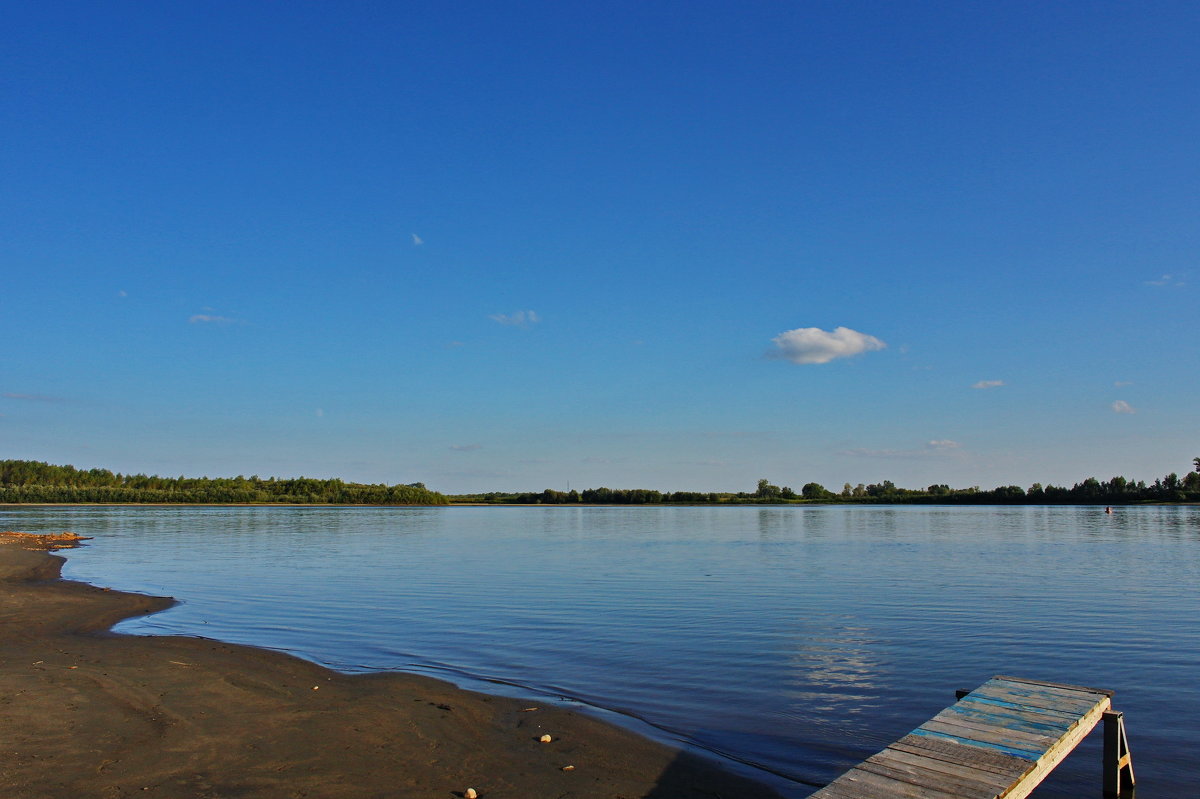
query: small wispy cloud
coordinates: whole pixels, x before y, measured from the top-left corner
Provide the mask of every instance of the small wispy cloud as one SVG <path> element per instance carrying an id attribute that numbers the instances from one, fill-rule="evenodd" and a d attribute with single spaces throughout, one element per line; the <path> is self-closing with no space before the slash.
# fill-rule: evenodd
<path id="1" fill-rule="evenodd" d="M 44 395 L 20 393 L 18 392 L 5 392 L 2 396 L 7 399 L 36 402 L 46 402 L 51 403 L 64 401 L 59 397 Z"/>
<path id="2" fill-rule="evenodd" d="M 1006 385 L 1005 381 L 999 380 L 982 380 L 975 383 L 970 387 L 973 389 L 987 389 L 999 387 Z"/>
<path id="3" fill-rule="evenodd" d="M 1114 381 L 1113 385 L 1116 387 L 1125 387 L 1133 385 L 1133 381 Z"/>
<path id="4" fill-rule="evenodd" d="M 844 450 L 839 453 L 846 456 L 879 459 L 913 459 L 943 457 L 954 455 L 961 457 L 961 443 L 947 439 L 928 441 L 923 447 L 911 449 L 881 449 L 859 448 Z"/>
<path id="5" fill-rule="evenodd" d="M 1144 285 L 1160 287 L 1165 286 L 1174 286 L 1178 287 L 1186 285 L 1179 275 L 1169 274 L 1164 274 L 1157 279 L 1144 281 Z"/>
<path id="6" fill-rule="evenodd" d="M 449 449 L 451 450 L 460 452 L 473 451 L 482 449 L 482 445 L 477 443 L 471 443 L 473 444 L 459 445 L 450 445 Z"/>
<path id="7" fill-rule="evenodd" d="M 195 314 L 188 318 L 188 322 L 192 324 L 232 324 L 240 321 L 235 318 L 212 314 Z"/>
<path id="8" fill-rule="evenodd" d="M 924 450 L 870 450 L 860 446 L 859 449 L 849 450 L 842 450 L 838 455 L 846 455 L 858 458 L 919 458 L 930 454 Z"/>
<path id="9" fill-rule="evenodd" d="M 541 318 L 535 311 L 529 310 L 522 310 L 509 314 L 493 314 L 488 317 L 501 325 L 520 328 L 526 328 L 540 322 Z"/>
<path id="10" fill-rule="evenodd" d="M 879 338 L 840 326 L 830 332 L 814 327 L 793 329 L 782 333 L 772 339 L 776 349 L 768 353 L 768 357 L 790 361 L 795 364 L 821 364 L 840 358 L 852 357 L 866 352 L 884 349 L 888 345 Z"/>
<path id="11" fill-rule="evenodd" d="M 128 293 L 124 290 L 119 290 L 117 294 L 118 297 L 124 298 L 128 297 Z"/>
<path id="12" fill-rule="evenodd" d="M 1136 409 L 1126 401 L 1122 400 L 1118 400 L 1112 403 L 1111 407 L 1114 412 L 1124 414 L 1132 414 L 1136 413 Z"/>
<path id="13" fill-rule="evenodd" d="M 414 246 L 419 246 L 424 244 L 423 239 L 415 233 L 412 233 L 412 241 Z"/>
<path id="14" fill-rule="evenodd" d="M 314 414 L 318 418 L 324 417 L 325 413 L 324 408 L 316 408 Z"/>

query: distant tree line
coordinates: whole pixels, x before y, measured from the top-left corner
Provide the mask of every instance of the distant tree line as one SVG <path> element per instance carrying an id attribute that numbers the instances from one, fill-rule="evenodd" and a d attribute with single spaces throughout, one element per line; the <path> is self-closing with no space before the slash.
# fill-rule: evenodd
<path id="1" fill-rule="evenodd" d="M 662 492 L 651 489 L 614 489 L 602 487 L 593 489 L 562 491 L 547 489 L 541 492 L 522 493 L 489 492 L 480 494 L 454 495 L 450 498 L 456 502 L 470 502 L 490 504 L 625 504 L 636 505 L 674 503 L 717 503 L 731 495 L 712 492 Z"/>
<path id="2" fill-rule="evenodd" d="M 234 504 L 251 503 L 377 505 L 434 505 L 449 504 L 446 496 L 428 489 L 421 483 L 391 485 L 348 483 L 338 479 L 236 477 L 232 478 L 175 478 L 114 473 L 106 469 L 79 470 L 71 466 L 58 466 L 36 461 L 4 460 L 0 462 L 0 503 Z"/>
<path id="3" fill-rule="evenodd" d="M 1181 477 L 1175 472 L 1149 483 L 1116 476 L 1104 482 L 1091 477 L 1069 488 L 1035 483 L 1027 489 L 1013 485 L 984 490 L 977 486 L 956 489 L 942 483 L 919 489 L 900 488 L 891 481 L 853 486 L 847 483 L 836 493 L 815 482 L 805 483 L 799 492 L 761 478 L 753 492 L 663 492 L 652 489 L 616 489 L 605 487 L 565 491 L 549 489 L 528 493 L 490 492 L 449 497 L 428 489 L 421 483 L 391 485 L 348 483 L 338 479 L 237 477 L 233 478 L 175 478 L 114 473 L 105 469 L 84 470 L 27 460 L 0 460 L 0 503 L 237 504 L 437 505 L 457 503 L 570 505 L 574 504 L 650 505 L 665 504 L 768 504 L 817 502 L 844 503 L 977 504 L 1126 504 L 1138 502 L 1200 502 L 1200 458 L 1195 458 L 1195 469 Z"/>
<path id="4" fill-rule="evenodd" d="M 1036 483 L 1027 489 L 1013 485 L 984 490 L 977 486 L 955 489 L 945 484 L 935 484 L 922 489 L 902 488 L 887 480 L 877 484 L 845 484 L 838 494 L 815 482 L 805 483 L 799 494 L 790 487 L 774 485 L 766 479 L 759 480 L 755 492 L 662 492 L 650 489 L 613 489 L 609 488 L 563 491 L 548 489 L 541 492 L 523 493 L 494 492 L 451 496 L 453 502 L 477 502 L 489 504 L 539 504 L 552 505 L 575 504 L 765 504 L 819 502 L 846 503 L 973 504 L 1126 504 L 1138 502 L 1169 502 L 1200 501 L 1200 458 L 1195 458 L 1195 469 L 1181 477 L 1173 473 L 1149 483 L 1116 476 L 1103 483 L 1092 476 L 1070 488 Z"/>

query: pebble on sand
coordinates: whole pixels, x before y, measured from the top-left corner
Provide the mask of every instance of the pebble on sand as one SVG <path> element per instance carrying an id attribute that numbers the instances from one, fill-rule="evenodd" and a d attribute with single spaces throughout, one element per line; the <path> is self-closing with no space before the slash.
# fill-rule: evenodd
<path id="1" fill-rule="evenodd" d="M 540 742 L 544 743 L 548 743 L 552 741 L 552 736 L 545 734 L 540 737 Z"/>

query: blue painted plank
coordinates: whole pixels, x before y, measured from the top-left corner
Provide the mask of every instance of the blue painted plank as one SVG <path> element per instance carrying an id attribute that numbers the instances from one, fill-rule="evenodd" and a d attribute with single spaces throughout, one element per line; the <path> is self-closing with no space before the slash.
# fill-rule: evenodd
<path id="1" fill-rule="evenodd" d="M 1079 720 L 1082 714 L 1074 712 L 1040 707 L 1007 701 L 980 695 L 972 692 L 959 701 L 969 701 L 985 704 L 1026 712 L 1035 713 L 1049 717 L 1060 718 L 1072 725 Z"/>
<path id="2" fill-rule="evenodd" d="M 989 682 L 967 696 L 980 696 L 1018 702 L 1036 708 L 1041 708 L 1076 714 L 1082 716 L 1097 704 L 1108 697 L 1101 695 L 1080 693 L 1074 696 L 1055 695 L 1028 689 L 1032 687 L 1017 684 L 1003 685 Z"/>
<path id="3" fill-rule="evenodd" d="M 998 709 L 981 710 L 961 702 L 943 712 L 952 716 L 962 716 L 976 721 L 1010 729 L 1022 730 L 1061 738 L 1078 720 L 1078 716 L 1071 720 L 1048 720 L 1044 722 L 1034 722 L 1015 714 Z"/>
<path id="4" fill-rule="evenodd" d="M 1030 761 L 1035 762 L 1044 754 L 1045 749 L 1024 749 L 987 742 L 983 742 L 939 732 L 918 728 L 910 734 L 953 741 L 963 745 L 989 749 Z"/>
<path id="5" fill-rule="evenodd" d="M 978 690 L 993 687 L 1006 691 L 1017 693 L 1024 693 L 1033 696 L 1070 701 L 1081 699 L 1091 702 L 1098 702 L 1105 698 L 1110 698 L 1108 693 L 1086 689 L 1075 689 L 1058 686 L 1045 685 L 994 678 L 984 683 Z"/>

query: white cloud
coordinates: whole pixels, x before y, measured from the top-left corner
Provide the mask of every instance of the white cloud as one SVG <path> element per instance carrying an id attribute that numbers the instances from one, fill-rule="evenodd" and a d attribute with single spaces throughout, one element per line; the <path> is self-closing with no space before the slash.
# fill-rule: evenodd
<path id="1" fill-rule="evenodd" d="M 1117 413 L 1128 414 L 1132 414 L 1136 413 L 1136 409 L 1127 402 L 1123 400 L 1114 401 L 1111 406 L 1112 410 Z"/>
<path id="2" fill-rule="evenodd" d="M 840 451 L 841 455 L 856 457 L 887 459 L 913 459 L 943 457 L 963 457 L 963 453 L 959 452 L 961 445 L 957 441 L 945 440 L 930 440 L 923 448 L 902 450 L 892 449 L 879 449 L 859 448 Z"/>
<path id="3" fill-rule="evenodd" d="M 928 450 L 906 450 L 855 448 L 857 449 L 845 450 L 839 454 L 856 457 L 877 458 L 912 458 L 925 457 L 929 455 Z"/>
<path id="4" fill-rule="evenodd" d="M 464 452 L 467 451 L 473 451 L 481 449 L 482 445 L 475 443 L 462 445 L 451 445 L 449 448 L 454 451 Z"/>
<path id="5" fill-rule="evenodd" d="M 425 242 L 416 234 L 412 233 L 413 246 L 420 246 Z"/>
<path id="6" fill-rule="evenodd" d="M 883 349 L 887 346 L 885 342 L 873 336 L 840 326 L 830 332 L 814 327 L 793 329 L 782 333 L 772 339 L 777 349 L 769 353 L 769 357 L 787 360 L 796 364 L 822 364 L 838 358 L 851 357 L 865 352 Z"/>
<path id="7" fill-rule="evenodd" d="M 541 321 L 540 317 L 535 311 L 529 310 L 516 311 L 512 314 L 493 314 L 488 317 L 498 323 L 507 326 L 522 328 L 526 328 Z"/>
<path id="8" fill-rule="evenodd" d="M 315 409 L 315 416 L 319 418 L 324 417 L 325 413 L 324 409 L 320 408 L 316 408 L 318 409 Z"/>
<path id="9" fill-rule="evenodd" d="M 1180 275 L 1167 274 L 1163 274 L 1159 279 L 1144 281 L 1144 285 L 1160 287 L 1170 285 L 1178 287 L 1184 286 L 1185 284 Z"/>
<path id="10" fill-rule="evenodd" d="M 118 296 L 122 298 L 124 298 L 128 296 L 127 292 L 125 290 L 122 290 L 118 291 Z"/>
<path id="11" fill-rule="evenodd" d="M 238 320 L 228 317 L 211 314 L 195 314 L 188 319 L 189 323 L 196 324 L 228 324 L 236 322 Z"/>
<path id="12" fill-rule="evenodd" d="M 1133 381 L 1114 381 L 1114 387 L 1124 387 L 1133 385 Z"/>
<path id="13" fill-rule="evenodd" d="M 1001 380 L 981 380 L 972 385 L 971 388 L 976 389 L 988 389 L 1003 386 L 1007 384 Z"/>

